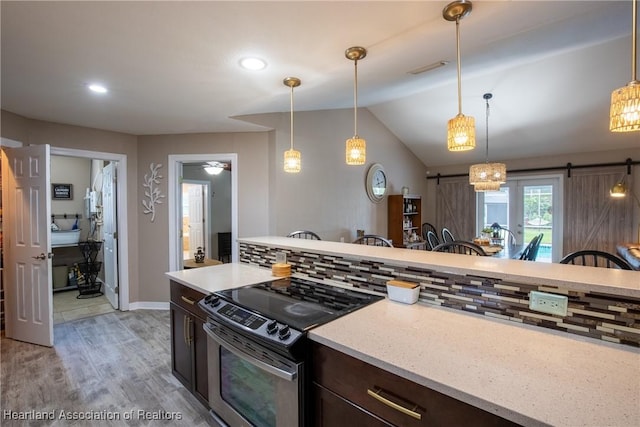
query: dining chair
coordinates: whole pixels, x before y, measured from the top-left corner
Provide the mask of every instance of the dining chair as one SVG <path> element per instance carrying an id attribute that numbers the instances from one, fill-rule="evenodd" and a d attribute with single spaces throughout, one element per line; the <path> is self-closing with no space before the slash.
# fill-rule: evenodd
<path id="1" fill-rule="evenodd" d="M 427 233 L 426 240 L 428 244 L 429 250 L 432 250 L 441 243 L 438 238 L 436 233 L 434 231 L 428 230 Z"/>
<path id="2" fill-rule="evenodd" d="M 451 232 L 448 228 L 444 227 L 441 231 L 442 239 L 443 243 L 452 242 L 456 240 Z"/>
<path id="3" fill-rule="evenodd" d="M 314 232 L 307 230 L 298 230 L 300 231 L 296 231 L 289 233 L 287 237 L 306 239 L 315 240 L 321 240 L 321 238 Z"/>
<path id="4" fill-rule="evenodd" d="M 421 225 L 422 238 L 427 241 L 427 235 L 428 231 L 432 231 L 437 237 L 437 231 L 434 225 L 431 224 L 427 222 L 426 222 Z"/>
<path id="5" fill-rule="evenodd" d="M 363 235 L 354 240 L 353 243 L 367 245 L 375 246 L 394 247 L 391 241 L 381 236 L 377 235 Z"/>
<path id="6" fill-rule="evenodd" d="M 502 240 L 504 244 L 504 246 L 513 246 L 517 244 L 517 240 L 515 234 L 510 230 L 506 228 L 502 227 L 498 230 L 499 235 Z"/>
<path id="7" fill-rule="evenodd" d="M 444 242 L 433 249 L 434 252 L 444 252 L 460 254 L 480 256 L 487 256 L 488 254 L 483 250 L 481 246 L 475 244 L 470 242 L 460 241 Z"/>
<path id="8" fill-rule="evenodd" d="M 535 261 L 537 257 L 538 250 L 540 245 L 540 243 L 543 237 L 543 232 L 534 237 L 523 251 L 519 259 L 522 260 Z"/>
<path id="9" fill-rule="evenodd" d="M 597 267 L 614 268 L 626 270 L 633 270 L 627 262 L 615 255 L 607 252 L 596 250 L 580 250 L 566 255 L 560 262 L 560 264 L 569 264 L 587 266 Z"/>

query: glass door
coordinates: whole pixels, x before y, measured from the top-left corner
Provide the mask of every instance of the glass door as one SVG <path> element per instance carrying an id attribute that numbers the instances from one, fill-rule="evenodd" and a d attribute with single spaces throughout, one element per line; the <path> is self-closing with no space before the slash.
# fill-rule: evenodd
<path id="1" fill-rule="evenodd" d="M 489 227 L 496 222 L 514 233 L 518 244 L 527 244 L 536 236 L 542 232 L 543 236 L 536 261 L 547 262 L 557 262 L 561 258 L 562 250 L 562 175 L 540 177 L 519 177 L 511 179 L 497 191 L 491 192 L 477 193 L 477 235 L 484 227 Z"/>

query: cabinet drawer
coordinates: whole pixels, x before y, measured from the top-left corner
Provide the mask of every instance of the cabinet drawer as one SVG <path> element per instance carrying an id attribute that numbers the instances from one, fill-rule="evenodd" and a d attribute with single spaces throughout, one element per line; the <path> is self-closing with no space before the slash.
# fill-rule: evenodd
<path id="1" fill-rule="evenodd" d="M 171 301 L 189 312 L 206 321 L 207 316 L 205 312 L 199 308 L 197 302 L 206 296 L 200 292 L 188 287 L 174 281 L 170 281 L 170 287 Z"/>
<path id="2" fill-rule="evenodd" d="M 313 373 L 314 381 L 356 405 L 394 425 L 409 426 L 442 426 L 463 425 L 486 426 L 510 426 L 517 425 L 507 420 L 398 376 L 323 345 L 313 343 Z"/>

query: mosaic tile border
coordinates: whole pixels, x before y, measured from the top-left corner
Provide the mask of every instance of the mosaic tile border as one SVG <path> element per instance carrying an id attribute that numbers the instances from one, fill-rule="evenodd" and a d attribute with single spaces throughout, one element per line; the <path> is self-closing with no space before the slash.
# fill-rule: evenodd
<path id="1" fill-rule="evenodd" d="M 285 252 L 293 271 L 319 280 L 330 279 L 355 287 L 386 293 L 386 282 L 395 278 L 420 284 L 421 289 L 418 303 L 453 308 L 480 315 L 557 330 L 629 346 L 640 347 L 640 300 L 592 292 L 581 292 L 543 285 L 529 285 L 485 277 L 437 272 L 433 270 L 388 264 L 364 259 L 358 259 L 243 243 L 240 242 L 240 261 L 269 269 L 274 262 L 276 252 Z M 529 292 L 534 290 L 566 295 L 569 302 L 567 316 L 550 315 L 529 310 Z"/>

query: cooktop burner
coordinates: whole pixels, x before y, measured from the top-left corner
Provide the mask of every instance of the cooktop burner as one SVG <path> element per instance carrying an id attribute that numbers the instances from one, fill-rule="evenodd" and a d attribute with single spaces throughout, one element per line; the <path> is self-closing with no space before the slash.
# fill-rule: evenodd
<path id="1" fill-rule="evenodd" d="M 214 293 L 219 297 L 301 331 L 305 331 L 313 327 L 327 322 L 383 298 L 380 296 L 315 282 L 299 278 L 285 278 L 272 281 Z"/>

